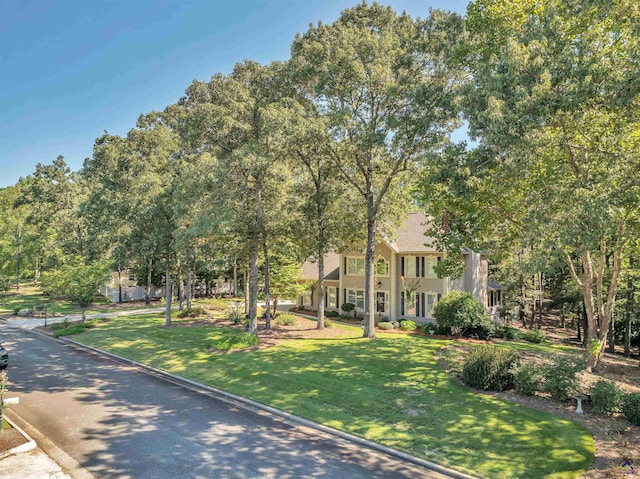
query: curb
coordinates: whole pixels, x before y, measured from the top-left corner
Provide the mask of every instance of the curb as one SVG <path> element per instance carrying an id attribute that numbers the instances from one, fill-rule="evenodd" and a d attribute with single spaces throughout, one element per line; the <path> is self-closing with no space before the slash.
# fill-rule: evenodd
<path id="1" fill-rule="evenodd" d="M 97 355 L 106 356 L 118 361 L 150 372 L 164 380 L 195 389 L 201 392 L 206 391 L 221 400 L 233 403 L 241 407 L 257 409 L 264 411 L 293 423 L 314 429 L 369 448 L 447 476 L 453 479 L 478 479 L 477 477 L 449 469 L 445 467 L 416 457 L 368 440 L 277 409 L 214 387 L 209 386 L 138 362 L 79 342 L 65 337 L 58 338 L 58 340 L 78 348 L 90 351 Z M 52 337 L 49 333 L 39 330 L 33 330 L 41 334 Z"/>
<path id="2" fill-rule="evenodd" d="M 22 429 L 18 426 L 10 419 L 5 415 L 3 415 L 3 419 L 6 421 L 28 441 L 26 443 L 19 446 L 13 448 L 0 455 L 0 460 L 1 460 L 9 456 L 14 455 L 32 450 L 36 448 L 37 446 L 36 442 Z"/>

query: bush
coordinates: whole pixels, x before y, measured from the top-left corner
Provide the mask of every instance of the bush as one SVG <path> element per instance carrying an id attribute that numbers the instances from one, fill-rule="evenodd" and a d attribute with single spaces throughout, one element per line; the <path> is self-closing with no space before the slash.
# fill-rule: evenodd
<path id="1" fill-rule="evenodd" d="M 416 330 L 417 326 L 415 322 L 411 320 L 404 320 L 400 322 L 400 329 L 403 331 L 412 331 Z"/>
<path id="2" fill-rule="evenodd" d="M 391 330 L 393 329 L 393 325 L 391 322 L 387 321 L 383 321 L 378 324 L 378 328 L 382 330 Z"/>
<path id="3" fill-rule="evenodd" d="M 446 295 L 436 306 L 434 310 L 434 316 L 438 325 L 450 328 L 453 334 L 465 337 L 476 337 L 479 339 L 486 339 L 491 336 L 495 328 L 494 325 L 486 314 L 483 306 L 471 293 L 460 291 L 452 291 Z"/>
<path id="4" fill-rule="evenodd" d="M 503 327 L 496 328 L 494 332 L 494 337 L 499 338 L 510 340 L 519 339 L 519 331 L 515 328 L 507 326 L 501 326 Z"/>
<path id="5" fill-rule="evenodd" d="M 532 363 L 523 363 L 513 368 L 513 373 L 515 382 L 514 385 L 515 389 L 518 393 L 530 396 L 534 395 L 539 390 L 541 382 L 538 370 Z"/>
<path id="6" fill-rule="evenodd" d="M 552 398 L 561 401 L 567 401 L 570 395 L 576 393 L 579 389 L 576 374 L 582 368 L 579 362 L 570 358 L 562 357 L 556 357 L 552 364 L 547 365 L 542 368 L 542 373 L 544 380 L 542 390 L 551 394 Z"/>
<path id="7" fill-rule="evenodd" d="M 325 319 L 324 324 L 326 328 L 332 328 L 333 326 L 333 321 L 332 321 L 329 319 Z"/>
<path id="8" fill-rule="evenodd" d="M 632 393 L 624 396 L 622 403 L 621 410 L 626 419 L 633 425 L 640 426 L 640 393 Z"/>
<path id="9" fill-rule="evenodd" d="M 237 308 L 232 308 L 229 313 L 229 319 L 234 325 L 238 325 L 243 323 L 244 316 L 242 312 Z"/>
<path id="10" fill-rule="evenodd" d="M 346 302 L 340 306 L 341 310 L 345 312 L 347 314 L 351 312 L 352 310 L 354 313 L 354 318 L 355 316 L 355 312 L 356 306 L 354 303 Z"/>
<path id="11" fill-rule="evenodd" d="M 462 373 L 462 380 L 468 385 L 477 389 L 486 390 L 504 391 L 513 388 L 514 384 L 514 377 L 512 370 L 519 360 L 518 356 L 515 352 L 494 346 L 488 345 L 477 345 L 472 347 L 463 364 Z"/>
<path id="12" fill-rule="evenodd" d="M 327 310 L 329 311 L 325 311 L 325 317 L 328 318 L 335 318 L 339 316 L 339 314 L 337 311 Z"/>
<path id="13" fill-rule="evenodd" d="M 275 323 L 276 325 L 285 326 L 291 326 L 295 324 L 295 316 L 291 313 L 284 312 L 284 313 L 277 314 L 279 315 L 275 318 Z"/>
<path id="14" fill-rule="evenodd" d="M 200 307 L 193 307 L 191 308 L 187 308 L 183 310 L 178 312 L 177 317 L 180 318 L 193 318 L 206 315 L 206 311 L 204 308 Z"/>
<path id="15" fill-rule="evenodd" d="M 89 321 L 82 323 L 75 323 L 71 324 L 67 321 L 65 321 L 65 327 L 57 329 L 53 331 L 53 336 L 56 338 L 63 336 L 71 335 L 81 333 L 88 329 L 92 328 L 96 326 L 96 321 Z"/>
<path id="16" fill-rule="evenodd" d="M 339 317 L 339 319 L 344 320 L 351 320 L 352 318 L 352 316 L 345 314 L 340 314 Z"/>
<path id="17" fill-rule="evenodd" d="M 392 321 L 391 323 L 394 329 L 396 329 L 400 327 L 400 323 L 397 321 Z"/>
<path id="18" fill-rule="evenodd" d="M 519 333 L 519 338 L 528 342 L 535 343 L 541 343 L 545 341 L 546 337 L 545 332 L 540 329 L 535 329 L 531 330 L 524 331 Z"/>
<path id="19" fill-rule="evenodd" d="M 589 393 L 590 401 L 594 411 L 598 414 L 603 415 L 612 415 L 620 409 L 621 402 L 623 397 L 623 393 L 616 383 L 608 380 L 600 379 L 591 386 Z"/>

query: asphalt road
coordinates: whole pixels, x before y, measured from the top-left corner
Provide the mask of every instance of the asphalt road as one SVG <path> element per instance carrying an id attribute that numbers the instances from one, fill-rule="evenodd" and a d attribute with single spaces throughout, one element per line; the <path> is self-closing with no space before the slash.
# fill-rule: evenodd
<path id="1" fill-rule="evenodd" d="M 10 406 L 18 414 L 97 478 L 339 478 L 441 478 L 445 476 L 301 426 L 291 424 L 263 412 L 250 410 L 167 382 L 137 369 L 75 348 L 48 337 L 0 323 L 0 336 L 10 355 L 8 396 L 20 396 L 20 405 Z"/>

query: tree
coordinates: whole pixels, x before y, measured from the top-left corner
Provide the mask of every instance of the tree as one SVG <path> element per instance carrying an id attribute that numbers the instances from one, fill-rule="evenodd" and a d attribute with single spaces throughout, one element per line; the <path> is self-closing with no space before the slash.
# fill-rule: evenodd
<path id="1" fill-rule="evenodd" d="M 90 264 L 85 264 L 80 258 L 76 258 L 71 263 L 63 265 L 60 269 L 44 273 L 42 284 L 43 291 L 51 296 L 66 299 L 79 306 L 82 311 L 82 323 L 86 318 L 86 310 L 93 302 L 98 289 L 106 283 L 110 276 L 110 269 L 103 264 L 98 263 Z"/>
<path id="2" fill-rule="evenodd" d="M 587 368 L 595 367 L 603 353 L 616 296 L 623 249 L 627 241 L 637 233 L 640 186 L 638 182 L 639 151 L 640 60 L 637 55 L 637 26 L 640 22 L 640 13 L 636 4 L 629 1 L 607 3 L 551 0 L 542 2 L 479 1 L 470 4 L 467 23 L 470 33 L 469 62 L 473 78 L 466 92 L 465 109 L 471 134 L 480 141 L 475 153 L 477 169 L 473 173 L 493 210 L 504 213 L 500 227 L 512 234 L 539 238 L 545 247 L 562 256 L 584 301 L 587 319 Z"/>
<path id="3" fill-rule="evenodd" d="M 345 10 L 334 24 L 311 26 L 305 34 L 297 37 L 292 46 L 292 66 L 298 73 L 298 80 L 305 88 L 305 95 L 312 100 L 326 117 L 333 140 L 328 151 L 329 156 L 350 186 L 359 193 L 367 235 L 365 254 L 365 337 L 375 338 L 374 278 L 375 244 L 383 224 L 401 216 L 397 210 L 403 206 L 399 201 L 388 201 L 393 191 L 407 181 L 406 175 L 426 152 L 439 147 L 456 123 L 453 105 L 455 74 L 439 61 L 445 45 L 461 26 L 461 18 L 435 11 L 424 21 L 412 20 L 406 13 L 398 16 L 391 8 L 364 4 Z"/>
<path id="4" fill-rule="evenodd" d="M 304 284 L 300 283 L 301 267 L 300 262 L 295 258 L 284 255 L 277 255 L 270 262 L 271 269 L 270 294 L 273 301 L 273 316 L 277 316 L 277 308 L 279 300 L 283 298 L 294 299 L 304 292 Z"/>

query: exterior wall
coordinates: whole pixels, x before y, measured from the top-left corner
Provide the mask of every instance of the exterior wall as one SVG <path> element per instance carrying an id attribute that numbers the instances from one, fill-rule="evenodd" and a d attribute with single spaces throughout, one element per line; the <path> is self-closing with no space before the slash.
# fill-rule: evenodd
<path id="1" fill-rule="evenodd" d="M 487 261 L 482 259 L 482 255 L 478 253 L 472 252 L 465 255 L 464 291 L 467 291 L 475 296 L 481 304 L 486 305 L 487 301 L 486 292 L 487 294 L 487 280 L 488 266 Z"/>
<path id="2" fill-rule="evenodd" d="M 428 277 L 428 268 L 438 263 L 438 259 L 443 257 L 443 253 L 402 253 L 396 255 L 396 269 L 395 274 L 396 292 L 394 300 L 395 308 L 395 313 L 391 319 L 393 320 L 410 319 L 419 323 L 433 320 L 432 309 L 448 290 L 448 280 L 435 277 Z M 405 299 L 405 285 L 416 285 L 415 311 L 408 308 Z M 418 270 L 412 278 L 409 270 L 414 266 L 408 267 L 409 262 L 416 262 L 416 257 L 420 258 Z M 403 262 L 405 266 L 404 283 L 403 282 Z M 422 264 L 423 260 L 425 264 L 423 277 Z"/>
<path id="3" fill-rule="evenodd" d="M 125 288 L 137 286 L 137 281 L 132 273 L 127 270 L 123 270 L 120 274 L 120 279 L 122 287 Z M 112 288 L 118 288 L 118 272 L 111 272 L 111 279 L 106 285 L 107 287 Z"/>

